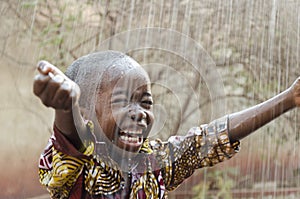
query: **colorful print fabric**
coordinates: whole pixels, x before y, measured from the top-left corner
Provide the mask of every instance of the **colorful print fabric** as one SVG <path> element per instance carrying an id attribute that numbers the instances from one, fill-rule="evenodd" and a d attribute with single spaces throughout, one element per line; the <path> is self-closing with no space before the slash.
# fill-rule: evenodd
<path id="1" fill-rule="evenodd" d="M 88 199 L 93 198 L 124 198 L 137 199 L 160 198 L 167 198 L 167 192 L 173 190 L 192 174 L 196 169 L 214 165 L 230 158 L 239 151 L 239 142 L 231 144 L 228 137 L 228 118 L 226 117 L 214 121 L 207 125 L 192 128 L 186 136 L 172 136 L 166 143 L 159 140 L 145 141 L 139 153 L 136 157 L 132 159 L 131 165 L 136 165 L 127 172 L 122 171 L 117 163 L 111 159 L 107 153 L 95 153 L 98 151 L 103 151 L 107 150 L 106 144 L 93 141 L 85 141 L 86 147 L 85 151 L 82 153 L 76 150 L 68 140 L 55 128 L 53 135 L 50 139 L 49 143 L 40 157 L 39 170 L 39 175 L 41 184 L 46 186 L 52 198 L 84 198 Z M 92 128 L 91 124 L 87 125 Z"/>

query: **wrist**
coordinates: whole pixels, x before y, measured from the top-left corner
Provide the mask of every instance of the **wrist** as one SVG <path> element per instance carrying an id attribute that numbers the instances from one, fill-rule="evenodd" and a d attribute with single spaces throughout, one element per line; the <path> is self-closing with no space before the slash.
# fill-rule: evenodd
<path id="1" fill-rule="evenodd" d="M 296 106 L 295 98 L 294 94 L 294 90 L 293 87 L 291 87 L 287 89 L 285 93 L 286 97 L 286 103 L 289 109 L 295 108 Z"/>

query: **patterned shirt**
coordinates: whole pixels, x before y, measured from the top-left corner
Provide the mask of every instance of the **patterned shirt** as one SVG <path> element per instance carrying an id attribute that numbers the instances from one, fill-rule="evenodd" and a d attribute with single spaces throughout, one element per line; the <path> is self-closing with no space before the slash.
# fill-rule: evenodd
<path id="1" fill-rule="evenodd" d="M 93 198 L 132 198 L 136 199 L 157 198 L 167 198 L 167 192 L 173 190 L 192 174 L 197 169 L 203 167 L 211 166 L 230 158 L 239 150 L 239 142 L 231 144 L 228 137 L 228 118 L 225 117 L 214 121 L 207 125 L 191 128 L 186 136 L 171 136 L 167 142 L 162 142 L 161 140 L 145 141 L 140 151 L 131 161 L 132 168 L 127 172 L 122 171 L 116 162 L 111 159 L 105 152 L 107 148 L 106 144 L 93 141 L 87 142 L 85 151 L 81 153 L 55 128 L 52 136 L 48 144 L 40 158 L 39 167 L 39 175 L 41 184 L 46 186 L 52 198 L 84 198 L 88 199 Z"/>

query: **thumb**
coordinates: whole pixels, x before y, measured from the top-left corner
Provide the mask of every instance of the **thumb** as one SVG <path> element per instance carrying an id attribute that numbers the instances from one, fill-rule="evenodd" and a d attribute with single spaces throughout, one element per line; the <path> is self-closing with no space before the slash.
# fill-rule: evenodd
<path id="1" fill-rule="evenodd" d="M 50 77 L 53 76 L 57 75 L 61 75 L 65 78 L 67 78 L 63 72 L 55 66 L 48 62 L 44 60 L 40 60 L 42 61 L 39 61 L 37 65 L 37 69 L 41 74 L 45 75 L 49 75 Z"/>

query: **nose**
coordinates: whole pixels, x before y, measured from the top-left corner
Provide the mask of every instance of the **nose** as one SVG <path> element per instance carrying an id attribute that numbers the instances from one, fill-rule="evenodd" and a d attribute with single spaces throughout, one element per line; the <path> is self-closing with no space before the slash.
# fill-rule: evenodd
<path id="1" fill-rule="evenodd" d="M 139 107 L 136 105 L 137 106 L 133 106 L 129 109 L 129 113 L 128 114 L 131 119 L 138 122 L 144 122 L 146 123 L 147 114 L 143 111 L 141 107 Z"/>

